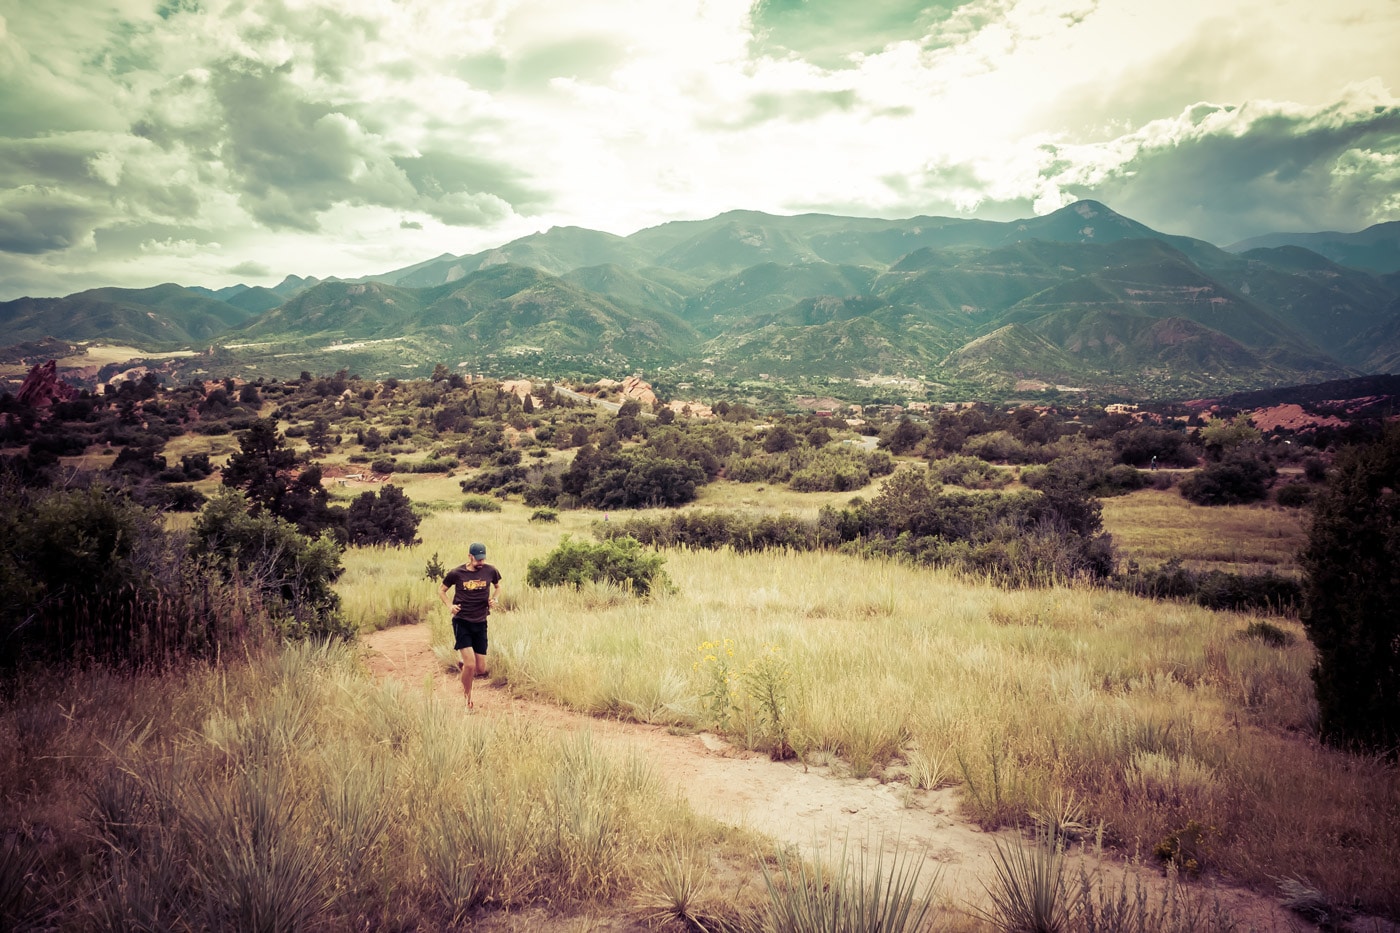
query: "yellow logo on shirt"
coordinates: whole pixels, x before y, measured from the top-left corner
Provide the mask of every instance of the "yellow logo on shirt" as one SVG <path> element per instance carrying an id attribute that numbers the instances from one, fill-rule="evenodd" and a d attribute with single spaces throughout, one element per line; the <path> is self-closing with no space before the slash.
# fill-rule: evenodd
<path id="1" fill-rule="evenodd" d="M 465 581 L 461 584 L 464 590 L 477 590 L 486 588 L 490 585 L 489 582 L 481 580 L 468 580 L 470 581 Z"/>

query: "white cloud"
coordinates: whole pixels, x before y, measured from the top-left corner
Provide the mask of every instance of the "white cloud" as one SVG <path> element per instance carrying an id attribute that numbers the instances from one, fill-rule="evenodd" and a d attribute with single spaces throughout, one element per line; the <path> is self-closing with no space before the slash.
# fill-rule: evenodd
<path id="1" fill-rule="evenodd" d="M 1287 123 L 1291 138 L 1326 142 L 1290 148 L 1290 158 L 1321 160 L 1262 182 L 1232 178 L 1242 196 L 1300 205 L 1292 219 L 1278 209 L 1234 208 L 1240 222 L 1371 219 L 1399 210 L 1395 160 L 1379 129 L 1350 142 L 1344 128 L 1367 119 L 1366 106 L 1392 108 L 1400 81 L 1400 16 L 1391 0 L 1186 0 L 1168 5 L 1122 0 L 971 0 L 929 26 L 829 68 L 790 52 L 757 54 L 749 0 L 467 0 L 204 0 L 196 9 L 158 17 L 153 0 L 72 0 L 62 17 L 43 4 L 0 2 L 0 223 L 1 274 L 10 295 L 49 283 L 179 279 L 227 285 L 230 267 L 341 276 L 383 270 L 443 252 L 479 249 L 557 223 L 620 231 L 740 207 L 779 211 L 824 207 L 883 215 L 1052 209 L 1077 196 L 1110 194 L 1157 215 L 1139 220 L 1211 226 L 1204 212 L 1170 213 L 1170 200 L 1136 193 L 1134 172 L 1169 187 L 1190 182 L 1174 165 L 1226 172 L 1216 141 L 1236 140 L 1237 162 L 1251 137 Z M 1251 149 L 1245 166 L 1270 171 Z M 143 252 L 140 243 L 181 245 Z"/>

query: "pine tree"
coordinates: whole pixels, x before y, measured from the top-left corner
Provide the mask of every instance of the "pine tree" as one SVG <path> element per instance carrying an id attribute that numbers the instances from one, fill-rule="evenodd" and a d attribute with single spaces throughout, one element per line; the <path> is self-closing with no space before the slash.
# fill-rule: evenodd
<path id="1" fill-rule="evenodd" d="M 1306 574 L 1306 603 L 1301 619 L 1318 654 L 1313 674 L 1319 707 L 1322 738 L 1333 744 L 1395 755 L 1400 744 L 1400 612 L 1395 611 L 1400 602 L 1400 428 L 1391 427 L 1380 443 L 1347 451 L 1339 458 L 1329 484 L 1316 502 L 1309 540 L 1300 558 Z"/>

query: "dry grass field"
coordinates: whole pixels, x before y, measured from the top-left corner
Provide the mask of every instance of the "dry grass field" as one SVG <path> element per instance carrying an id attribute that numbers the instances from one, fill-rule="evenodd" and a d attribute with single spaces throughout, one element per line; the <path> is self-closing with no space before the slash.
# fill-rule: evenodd
<path id="1" fill-rule="evenodd" d="M 1297 573 L 1296 554 L 1307 538 L 1306 511 L 1268 504 L 1207 507 L 1193 504 L 1173 489 L 1163 491 L 1149 489 L 1103 500 L 1103 526 L 1111 533 L 1122 560 L 1135 560 L 1144 566 L 1153 566 L 1178 558 L 1189 569 L 1245 573 L 1269 570 L 1286 574 Z"/>
<path id="2" fill-rule="evenodd" d="M 1382 855 L 1400 851 L 1400 780 L 1392 766 L 1327 750 L 1315 743 L 1310 647 L 1297 624 L 1083 588 L 1004 590 L 946 572 L 820 553 L 665 552 L 673 592 L 643 601 L 609 587 L 529 589 L 523 583 L 528 562 L 547 554 L 565 532 L 584 536 L 597 513 L 563 512 L 558 523 L 531 522 L 528 509 L 508 503 L 501 513 L 432 512 L 415 548 L 350 553 L 341 587 L 347 612 L 362 629 L 424 618 L 439 626 L 442 658 L 450 660 L 444 614 L 423 568 L 434 553 L 448 566 L 462 561 L 469 541 L 484 540 L 506 579 L 506 609 L 493 619 L 493 665 L 513 691 L 598 715 L 722 731 L 735 742 L 765 749 L 781 742 L 814 761 L 839 762 L 852 774 L 922 786 L 957 784 L 966 814 L 990 826 L 1040 821 L 1102 835 L 1126 855 L 1170 854 L 1188 868 L 1217 873 L 1272 892 L 1284 878 L 1318 891 L 1332 902 L 1392 912 L 1400 908 L 1400 862 Z M 1192 541 L 1213 541 L 1232 566 L 1287 568 L 1279 541 L 1297 540 L 1297 519 L 1273 510 L 1219 510 L 1208 516 L 1213 530 L 1197 538 L 1170 534 L 1186 551 L 1151 550 L 1163 559 L 1191 553 Z M 1161 513 L 1184 530 L 1186 514 L 1166 493 L 1115 502 L 1113 523 L 1146 558 L 1144 522 Z M 800 510 L 792 494 L 735 488 L 710 500 L 715 506 Z M 441 478 L 407 483 L 411 496 L 438 502 L 451 496 Z M 1281 647 L 1249 635 L 1262 624 L 1284 635 Z M 1256 547 L 1247 536 L 1263 520 L 1277 531 Z"/>
<path id="3" fill-rule="evenodd" d="M 504 575 L 505 599 L 491 620 L 492 681 L 510 694 L 599 717 L 719 734 L 741 748 L 794 755 L 802 764 L 899 789 L 954 788 L 960 816 L 986 827 L 1038 827 L 1179 877 L 1198 890 L 1219 879 L 1333 910 L 1400 917 L 1400 775 L 1393 764 L 1327 749 L 1316 743 L 1311 648 L 1295 620 L 1214 611 L 1089 587 L 1001 588 L 952 572 L 832 553 L 663 551 L 668 585 L 646 600 L 611 585 L 529 588 L 526 570 L 568 535 L 590 541 L 592 524 L 628 516 L 581 510 L 538 521 L 532 509 L 507 501 L 498 512 L 463 512 L 459 477 L 426 474 L 394 477 L 425 514 L 417 546 L 347 550 L 338 589 L 345 615 L 362 633 L 404 623 L 427 623 L 443 671 L 455 660 L 430 561 L 453 567 L 479 539 Z M 0 704 L 0 779 L 6 823 L 45 843 L 31 852 L 0 838 L 0 926 L 19 915 L 5 891 L 27 892 L 41 876 L 44 922 L 78 928 L 438 929 L 477 923 L 486 904 L 542 929 L 692 929 L 703 865 L 732 877 L 781 876 L 775 891 L 837 891 L 854 903 L 870 896 L 812 879 L 749 836 L 717 825 L 664 793 L 644 763 L 541 730 L 521 718 L 463 717 L 427 684 L 373 683 L 354 648 L 305 646 L 134 680 L 100 673 L 34 679 Z M 1179 557 L 1192 567 L 1290 572 L 1305 530 L 1297 513 L 1266 507 L 1199 509 L 1168 490 L 1105 500 L 1104 518 L 1124 557 L 1149 565 Z M 812 516 L 851 497 L 718 482 L 693 507 Z M 760 881 L 735 900 L 707 900 L 706 929 L 814 929 L 780 924 Z M 1128 906 L 1106 930 L 1250 930 L 1219 916 L 1172 921 Z M 1018 930 L 1011 920 L 938 914 L 933 930 Z M 333 486 L 342 502 L 371 486 Z"/>

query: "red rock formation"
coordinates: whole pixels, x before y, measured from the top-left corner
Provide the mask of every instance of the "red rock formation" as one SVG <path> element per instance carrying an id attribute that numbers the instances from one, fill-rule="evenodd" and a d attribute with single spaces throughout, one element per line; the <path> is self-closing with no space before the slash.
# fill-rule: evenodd
<path id="1" fill-rule="evenodd" d="M 628 376 L 622 381 L 620 391 L 623 396 L 637 400 L 647 411 L 657 401 L 656 397 L 650 384 L 635 376 Z"/>
<path id="2" fill-rule="evenodd" d="M 58 379 L 56 372 L 56 360 L 50 359 L 45 363 L 36 365 L 29 371 L 16 396 L 18 402 L 37 410 L 46 410 L 58 401 L 65 401 L 75 398 L 78 393 L 74 387 Z"/>

